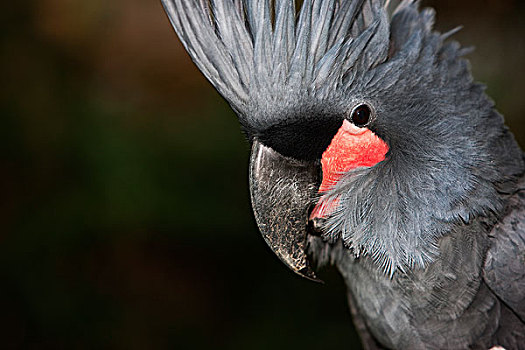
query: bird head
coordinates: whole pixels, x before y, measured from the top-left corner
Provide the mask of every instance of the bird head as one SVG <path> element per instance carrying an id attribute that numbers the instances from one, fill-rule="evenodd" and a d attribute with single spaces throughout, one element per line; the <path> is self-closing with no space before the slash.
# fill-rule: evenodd
<path id="1" fill-rule="evenodd" d="M 473 82 L 464 56 L 468 51 L 447 38 L 454 33 L 442 34 L 433 31 L 434 13 L 430 8 L 419 11 L 417 1 L 404 0 L 391 15 L 384 0 L 305 0 L 300 4 L 287 0 L 163 0 L 163 5 L 176 32 L 194 62 L 237 114 L 242 128 L 252 146 L 250 162 L 250 188 L 252 204 L 258 226 L 268 245 L 293 271 L 307 278 L 316 279 L 306 253 L 309 222 L 315 222 L 326 243 L 342 242 L 351 254 L 367 257 L 386 274 L 425 266 L 439 253 L 437 240 L 457 224 L 468 222 L 473 217 L 500 212 L 503 206 L 499 194 L 504 183 L 512 182 L 523 165 L 512 161 L 520 152 L 481 86 Z"/>

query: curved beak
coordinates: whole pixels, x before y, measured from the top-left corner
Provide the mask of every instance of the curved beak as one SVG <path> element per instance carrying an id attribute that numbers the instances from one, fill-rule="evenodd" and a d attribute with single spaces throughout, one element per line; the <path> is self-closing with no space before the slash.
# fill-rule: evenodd
<path id="1" fill-rule="evenodd" d="M 250 163 L 250 186 L 251 200 L 256 222 L 265 241 L 278 257 L 293 271 L 301 276 L 315 281 L 319 281 L 311 267 L 306 253 L 307 231 L 309 214 L 308 210 L 317 191 L 319 184 L 319 169 L 317 164 L 313 162 L 299 161 L 286 157 L 254 140 L 252 148 Z"/>

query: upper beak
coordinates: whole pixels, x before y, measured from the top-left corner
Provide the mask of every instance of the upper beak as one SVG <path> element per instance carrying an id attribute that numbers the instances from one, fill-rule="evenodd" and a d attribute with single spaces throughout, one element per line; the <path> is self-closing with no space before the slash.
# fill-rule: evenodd
<path id="1" fill-rule="evenodd" d="M 252 205 L 257 224 L 266 242 L 275 253 L 291 270 L 304 277 L 312 280 L 319 281 L 311 267 L 306 252 L 306 245 L 308 221 L 309 215 L 308 210 L 317 191 L 319 184 L 319 169 L 317 164 L 313 162 L 299 161 L 286 157 L 254 139 L 250 162 L 250 189 Z"/>

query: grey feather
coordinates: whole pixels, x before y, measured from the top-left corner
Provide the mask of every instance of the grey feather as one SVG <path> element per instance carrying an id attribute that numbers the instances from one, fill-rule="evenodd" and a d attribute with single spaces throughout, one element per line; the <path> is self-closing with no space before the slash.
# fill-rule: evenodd
<path id="1" fill-rule="evenodd" d="M 388 42 L 388 27 L 383 0 L 365 1 L 305 0 L 299 12 L 297 22 L 293 1 L 245 0 L 210 1 L 211 7 L 205 1 L 197 2 L 190 0 L 162 0 L 163 4 L 174 28 L 183 44 L 198 67 L 238 114 L 241 123 L 248 132 L 262 130 L 289 116 L 281 111 L 294 107 L 298 100 L 309 101 L 316 100 L 321 103 L 339 105 L 340 101 L 332 101 L 341 97 L 352 82 L 347 79 L 343 85 L 343 79 L 353 75 L 347 71 L 355 66 L 355 60 L 364 59 L 360 67 L 368 68 L 384 59 L 384 48 L 376 54 L 374 46 L 368 45 L 369 56 L 368 60 L 352 51 L 354 47 L 366 48 L 372 33 L 378 38 L 375 43 L 383 41 L 382 49 Z M 326 74 L 327 63 L 337 61 L 342 69 L 336 74 Z M 277 13 L 276 18 L 272 21 L 272 13 Z M 331 91 L 328 102 L 327 91 Z"/>
<path id="2" fill-rule="evenodd" d="M 325 226 L 325 239 L 333 242 L 340 239 L 349 247 L 360 253 L 369 254 L 388 275 L 398 270 L 405 271 L 414 267 L 425 267 L 438 255 L 437 239 L 448 233 L 454 226 L 475 217 L 501 213 L 504 208 L 504 199 L 498 193 L 498 182 L 515 181 L 524 169 L 520 150 L 504 128 L 501 116 L 493 111 L 493 103 L 485 96 L 482 87 L 473 82 L 467 62 L 461 58 L 461 48 L 454 42 L 444 42 L 441 35 L 432 31 L 434 12 L 429 10 L 419 12 L 415 3 L 406 0 L 396 12 L 391 23 L 391 40 L 394 48 L 388 60 L 372 69 L 361 69 L 348 90 L 350 95 L 371 102 L 377 110 L 377 119 L 372 127 L 391 146 L 386 160 L 371 168 L 361 168 L 346 174 L 333 191 L 327 193 L 324 201 L 338 201 L 337 209 Z"/>
<path id="3" fill-rule="evenodd" d="M 349 289 L 357 322 L 364 322 L 365 338 L 370 332 L 374 339 L 387 348 L 398 349 L 487 349 L 497 344 L 508 349 L 522 349 L 525 344 L 525 324 L 507 304 L 500 302 L 500 296 L 494 294 L 490 283 L 486 284 L 487 276 L 482 273 L 487 249 L 492 250 L 489 233 L 495 219 L 475 219 L 471 223 L 457 226 L 446 236 L 437 241 L 439 253 L 432 263 L 424 269 L 413 269 L 405 273 L 386 276 L 379 270 L 371 257 L 364 255 L 357 258 L 340 243 L 328 246 L 318 237 L 309 237 L 309 248 L 311 253 L 318 258 L 318 264 L 334 264 L 341 273 Z M 381 348 L 369 340 L 367 344 L 370 349 Z M 504 256 L 497 265 L 502 266 L 509 264 Z M 514 288 L 508 293 L 515 292 L 522 297 L 524 292 Z M 511 274 L 506 267 L 506 273 Z"/>
<path id="4" fill-rule="evenodd" d="M 491 239 L 491 246 L 487 254 L 484 269 L 484 278 L 488 285 L 503 301 L 512 310 L 517 314 L 521 321 L 525 323 L 525 179 L 522 179 L 518 192 L 513 195 L 508 212 L 501 222 L 494 227 L 490 235 Z"/>

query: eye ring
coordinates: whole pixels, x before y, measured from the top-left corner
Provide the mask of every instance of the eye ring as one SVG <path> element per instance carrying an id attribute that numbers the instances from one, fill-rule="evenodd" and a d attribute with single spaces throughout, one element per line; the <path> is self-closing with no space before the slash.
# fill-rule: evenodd
<path id="1" fill-rule="evenodd" d="M 358 127 L 363 127 L 369 124 L 373 116 L 373 111 L 371 107 L 366 103 L 359 103 L 352 111 L 350 117 L 351 122 Z"/>

